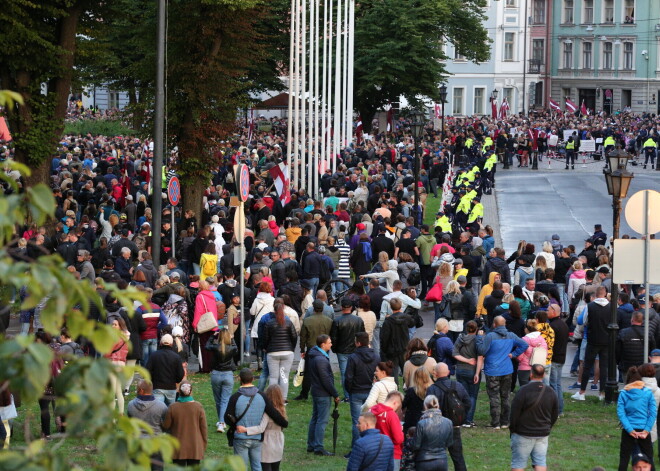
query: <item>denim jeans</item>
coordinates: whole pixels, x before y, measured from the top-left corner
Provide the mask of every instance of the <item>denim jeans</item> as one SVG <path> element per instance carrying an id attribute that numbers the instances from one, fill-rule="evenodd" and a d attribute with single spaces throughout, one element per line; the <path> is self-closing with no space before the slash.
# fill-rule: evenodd
<path id="1" fill-rule="evenodd" d="M 475 413 L 480 383 L 474 384 L 474 373 L 470 371 L 456 368 L 456 380 L 466 389 L 471 401 L 471 406 L 465 421 L 469 423 L 474 421 L 474 415 Z"/>
<path id="2" fill-rule="evenodd" d="M 335 296 L 334 295 L 335 292 L 342 290 L 344 285 L 340 283 L 333 283 L 331 287 L 332 287 L 332 293 L 328 293 L 326 294 Z M 336 269 L 332 271 L 332 279 L 338 279 L 339 277 L 339 271 L 340 270 Z"/>
<path id="3" fill-rule="evenodd" d="M 543 382 L 545 385 L 550 386 L 550 377 L 552 369 L 552 364 L 548 365 L 545 365 L 545 371 L 544 375 Z"/>
<path id="4" fill-rule="evenodd" d="M 224 371 L 212 370 L 211 375 L 211 383 L 213 395 L 216 407 L 216 411 L 218 416 L 218 422 L 223 423 L 225 422 L 224 417 L 228 402 L 233 390 L 234 381 L 233 372 L 231 371 Z"/>
<path id="5" fill-rule="evenodd" d="M 146 366 L 148 362 L 150 355 L 157 350 L 158 338 L 153 338 L 155 339 L 150 339 L 142 340 L 142 356 L 141 365 Z"/>
<path id="6" fill-rule="evenodd" d="M 262 442 L 257 438 L 254 439 L 234 439 L 233 446 L 235 454 L 241 457 L 245 464 L 247 471 L 248 467 L 253 471 L 262 471 L 261 462 L 261 452 Z"/>
<path id="7" fill-rule="evenodd" d="M 566 291 L 566 287 L 565 283 L 557 283 L 557 287 L 561 298 L 561 301 L 560 299 L 562 309 L 561 310 L 562 313 L 568 313 L 569 311 L 569 303 L 568 296 Z"/>
<path id="8" fill-rule="evenodd" d="M 311 285 L 311 292 L 313 297 L 315 297 L 319 286 L 319 278 L 317 277 L 313 278 L 309 278 L 308 280 Z"/>
<path id="9" fill-rule="evenodd" d="M 159 400 L 169 406 L 175 402 L 176 398 L 176 390 L 172 390 L 154 389 L 153 392 L 155 399 Z"/>
<path id="10" fill-rule="evenodd" d="M 546 458 L 548 446 L 548 436 L 544 437 L 525 437 L 512 432 L 511 437 L 511 446 L 512 454 L 511 469 L 526 469 L 528 460 L 531 454 L 533 468 L 537 466 L 542 467 L 546 467 Z"/>
<path id="11" fill-rule="evenodd" d="M 341 382 L 344 395 L 345 398 L 349 398 L 349 395 L 345 388 L 344 383 L 344 379 L 348 361 L 350 354 L 345 354 L 337 353 L 338 364 L 340 371 Z"/>
<path id="12" fill-rule="evenodd" d="M 380 337 L 381 329 L 384 321 L 383 317 L 382 319 L 377 321 L 376 325 L 373 331 L 371 345 L 375 353 L 378 354 L 380 353 Z"/>
<path id="13" fill-rule="evenodd" d="M 267 382 L 269 378 L 269 374 L 268 355 L 265 353 L 263 353 L 262 371 L 258 383 L 258 389 L 263 392 L 265 391 Z"/>
<path id="14" fill-rule="evenodd" d="M 361 409 L 369 394 L 368 392 L 366 393 L 352 393 L 350 396 L 350 410 L 352 422 L 352 437 L 351 448 L 356 440 L 360 438 L 360 434 L 357 428 L 357 423 L 361 413 Z"/>
<path id="15" fill-rule="evenodd" d="M 308 430 L 307 448 L 316 451 L 321 451 L 325 448 L 323 444 L 324 438 L 325 430 L 329 420 L 330 412 L 332 401 L 332 396 L 320 397 L 312 395 L 312 415 L 309 423 Z"/>
<path id="16" fill-rule="evenodd" d="M 561 379 L 561 373 L 564 365 L 558 363 L 552 362 L 552 365 L 550 375 L 550 386 L 556 393 L 558 397 L 558 406 L 559 414 L 563 413 L 564 402 L 563 397 Z"/>
<path id="17" fill-rule="evenodd" d="M 267 360 L 269 375 L 269 385 L 278 385 L 281 389 L 282 394 L 285 400 L 287 399 L 289 384 L 289 377 L 294 356 L 294 352 L 288 352 L 286 353 L 271 353 L 267 355 Z"/>

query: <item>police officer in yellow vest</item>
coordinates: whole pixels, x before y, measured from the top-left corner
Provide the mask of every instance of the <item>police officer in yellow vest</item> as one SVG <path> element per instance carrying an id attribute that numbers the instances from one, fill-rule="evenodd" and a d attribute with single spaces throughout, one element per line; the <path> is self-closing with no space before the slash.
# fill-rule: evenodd
<path id="1" fill-rule="evenodd" d="M 649 136 L 647 140 L 644 142 L 643 146 L 645 153 L 645 158 L 644 169 L 646 169 L 650 158 L 651 163 L 651 167 L 653 170 L 657 145 L 654 139 Z"/>
<path id="2" fill-rule="evenodd" d="M 435 227 L 440 227 L 442 232 L 451 233 L 452 231 L 452 227 L 448 217 L 442 212 L 438 212 L 437 214 L 437 218 L 435 223 Z"/>
<path id="3" fill-rule="evenodd" d="M 616 145 L 616 141 L 612 135 L 611 135 L 607 137 L 606 137 L 603 143 L 605 152 L 606 155 L 613 151 Z"/>
<path id="4" fill-rule="evenodd" d="M 492 139 L 490 136 L 486 136 L 484 142 L 484 144 L 482 148 L 482 152 L 485 153 L 492 148 L 493 144 L 494 144 Z"/>
<path id="5" fill-rule="evenodd" d="M 480 224 L 481 220 L 483 219 L 484 211 L 483 205 L 480 202 L 480 198 L 476 197 L 473 200 L 474 205 L 468 217 L 468 225 L 476 224 Z"/>
<path id="6" fill-rule="evenodd" d="M 575 159 L 575 142 L 572 135 L 570 136 L 566 144 L 566 164 L 565 169 L 569 169 L 569 159 L 571 164 L 571 168 L 574 169 Z"/>
<path id="7" fill-rule="evenodd" d="M 470 205 L 471 199 L 466 198 L 465 190 L 461 189 L 460 192 L 460 200 L 456 209 L 455 217 L 455 221 L 459 229 L 463 229 L 465 227 L 470 210 Z"/>

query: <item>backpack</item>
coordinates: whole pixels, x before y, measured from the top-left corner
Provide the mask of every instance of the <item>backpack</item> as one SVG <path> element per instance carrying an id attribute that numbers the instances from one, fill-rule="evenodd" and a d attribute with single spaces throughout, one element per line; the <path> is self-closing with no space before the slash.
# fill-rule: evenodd
<path id="1" fill-rule="evenodd" d="M 419 328 L 423 327 L 424 324 L 423 319 L 419 313 L 419 310 L 414 308 L 408 305 L 404 313 L 404 314 L 408 315 L 413 319 L 415 328 Z"/>
<path id="2" fill-rule="evenodd" d="M 439 337 L 439 335 L 434 333 L 427 343 L 427 352 L 428 356 L 433 358 L 436 359 L 437 357 L 436 342 Z"/>
<path id="3" fill-rule="evenodd" d="M 410 271 L 408 278 L 408 285 L 414 287 L 418 285 L 421 281 L 421 271 L 416 268 Z"/>
<path id="4" fill-rule="evenodd" d="M 204 261 L 204 265 L 201 268 L 201 272 L 204 277 L 209 276 L 213 276 L 215 272 L 216 274 L 217 269 L 216 262 L 209 258 Z"/>
<path id="5" fill-rule="evenodd" d="M 455 381 L 451 381 L 451 386 L 448 388 L 439 382 L 435 384 L 443 391 L 443 400 L 441 406 L 441 411 L 444 416 L 451 420 L 454 426 L 460 426 L 464 424 L 466 419 L 466 411 L 464 406 L 458 395 Z"/>
<path id="6" fill-rule="evenodd" d="M 541 346 L 536 346 L 538 347 L 533 347 L 529 362 L 531 366 L 532 365 L 539 364 L 545 366 L 547 361 L 547 353 L 548 353 L 547 349 Z"/>
<path id="7" fill-rule="evenodd" d="M 328 282 L 332 277 L 332 275 L 327 263 L 326 262 L 324 258 L 325 257 L 321 257 L 321 260 L 319 272 L 319 286 L 320 286 Z"/>
<path id="8" fill-rule="evenodd" d="M 86 356 L 85 353 L 82 348 L 78 343 L 73 342 L 69 342 L 69 343 L 63 345 L 66 345 L 70 347 L 73 351 L 73 355 L 76 357 L 82 357 Z"/>

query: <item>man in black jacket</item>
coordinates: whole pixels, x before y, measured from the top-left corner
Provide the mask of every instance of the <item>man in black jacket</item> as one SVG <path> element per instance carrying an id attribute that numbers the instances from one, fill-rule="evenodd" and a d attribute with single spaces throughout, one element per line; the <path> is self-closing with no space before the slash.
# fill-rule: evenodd
<path id="1" fill-rule="evenodd" d="M 332 339 L 326 335 L 319 335 L 316 340 L 316 346 L 308 351 L 305 358 L 306 363 L 306 374 L 310 374 L 313 410 L 308 428 L 307 451 L 323 456 L 332 456 L 333 454 L 325 450 L 323 444 L 325 429 L 328 423 L 332 399 L 333 397 L 335 404 L 339 404 L 339 396 L 334 384 L 334 378 L 329 358 L 329 352 L 332 346 Z"/>
<path id="2" fill-rule="evenodd" d="M 273 250 L 270 255 L 270 258 L 272 262 L 270 266 L 271 276 L 276 290 L 279 290 L 283 285 L 287 283 L 286 269 L 286 265 L 281 259 L 279 251 Z"/>
<path id="3" fill-rule="evenodd" d="M 631 319 L 631 326 L 620 330 L 618 336 L 616 344 L 616 358 L 621 374 L 625 377 L 626 373 L 631 366 L 639 366 L 645 362 L 644 351 L 644 335 L 643 318 L 644 314 L 641 312 L 634 312 Z M 652 335 L 649 335 L 649 351 L 655 350 L 655 341 Z"/>
<path id="4" fill-rule="evenodd" d="M 505 260 L 505 251 L 501 248 L 497 247 L 492 249 L 490 254 L 491 258 L 486 263 L 482 275 L 482 287 L 489 283 L 489 276 L 491 272 L 496 272 L 500 273 L 502 282 L 511 284 L 510 268 L 509 267 Z"/>
<path id="5" fill-rule="evenodd" d="M 511 435 L 512 460 L 511 467 L 512 471 L 522 471 L 527 468 L 527 462 L 531 454 L 533 469 L 546 469 L 546 457 L 550 432 L 559 415 L 558 402 L 556 395 L 551 388 L 543 385 L 544 365 L 533 365 L 531 369 L 531 379 L 528 384 L 519 389 L 514 398 L 511 405 L 510 427 Z"/>
<path id="6" fill-rule="evenodd" d="M 349 402 L 349 394 L 345 386 L 344 381 L 346 369 L 349 357 L 356 350 L 355 337 L 357 333 L 365 331 L 364 323 L 362 319 L 353 313 L 353 304 L 351 298 L 345 297 L 341 300 L 342 314 L 333 320 L 330 336 L 333 340 L 333 352 L 337 355 L 344 395 L 343 402 Z"/>
<path id="7" fill-rule="evenodd" d="M 325 263 L 319 254 L 315 250 L 315 244 L 312 242 L 308 242 L 305 248 L 305 253 L 303 254 L 301 266 L 302 272 L 301 278 L 308 280 L 311 284 L 312 295 L 314 296 L 318 288 L 320 277 L 320 264 Z"/>
<path id="8" fill-rule="evenodd" d="M 563 395 L 561 381 L 561 374 L 566 358 L 566 354 L 569 337 L 569 331 L 568 326 L 565 321 L 561 318 L 561 307 L 556 304 L 550 304 L 548 308 L 548 315 L 549 323 L 555 334 L 549 384 L 556 393 L 558 400 L 559 414 L 563 414 Z"/>
<path id="9" fill-rule="evenodd" d="M 409 328 L 414 326 L 414 321 L 411 316 L 405 314 L 401 311 L 402 303 L 399 298 L 393 298 L 389 301 L 392 312 L 384 321 L 381 331 L 381 356 L 385 359 L 394 362 L 394 379 L 397 384 L 399 375 L 402 374 L 405 360 L 404 357 L 409 339 Z"/>
<path id="10" fill-rule="evenodd" d="M 343 385 L 350 398 L 350 409 L 353 426 L 352 431 L 352 446 L 359 437 L 359 432 L 357 428 L 357 424 L 361 413 L 361 408 L 368 396 L 372 386 L 374 374 L 377 365 L 380 360 L 379 356 L 373 349 L 369 347 L 369 335 L 365 332 L 358 332 L 355 336 L 355 351 L 349 356 L 344 377 Z"/>
<path id="11" fill-rule="evenodd" d="M 447 364 L 440 362 L 434 368 L 434 374 L 435 382 L 426 390 L 426 396 L 433 395 L 437 397 L 442 411 L 445 416 L 449 415 L 445 406 L 445 395 L 451 390 L 455 389 L 467 417 L 467 413 L 471 407 L 471 399 L 462 384 L 450 379 L 450 371 Z M 463 454 L 461 431 L 462 424 L 453 423 L 453 444 L 447 448 L 454 466 L 455 471 L 466 471 L 466 466 Z"/>
<path id="12" fill-rule="evenodd" d="M 154 389 L 153 393 L 156 399 L 163 401 L 167 406 L 175 402 L 176 392 L 176 385 L 182 381 L 184 376 L 184 371 L 181 358 L 172 348 L 173 342 L 173 337 L 169 334 L 164 334 L 161 339 L 161 348 L 150 355 L 146 368 L 150 373 Z"/>
<path id="13" fill-rule="evenodd" d="M 386 252 L 390 260 L 394 259 L 394 255 L 395 247 L 393 240 L 386 236 L 386 229 L 384 225 L 379 225 L 378 234 L 372 241 L 372 250 L 373 258 L 372 260 L 375 264 L 378 260 L 378 255 L 382 252 Z"/>

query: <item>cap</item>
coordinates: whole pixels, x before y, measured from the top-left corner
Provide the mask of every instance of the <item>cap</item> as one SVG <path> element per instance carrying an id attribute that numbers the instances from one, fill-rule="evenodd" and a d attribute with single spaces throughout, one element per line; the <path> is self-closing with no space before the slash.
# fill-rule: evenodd
<path id="1" fill-rule="evenodd" d="M 356 226 L 356 228 L 359 230 L 364 230 L 366 228 L 365 224 L 359 223 Z"/>
<path id="2" fill-rule="evenodd" d="M 553 234 L 551 238 L 553 240 L 560 240 L 560 236 L 557 234 Z"/>
<path id="3" fill-rule="evenodd" d="M 453 265 L 461 264 L 461 265 L 463 264 L 463 260 L 460 258 L 456 258 L 455 260 L 454 258 Z"/>
<path id="4" fill-rule="evenodd" d="M 174 326 L 172 330 L 172 336 L 175 337 L 182 337 L 183 335 L 183 330 L 181 326 Z"/>
<path id="5" fill-rule="evenodd" d="M 347 297 L 343 297 L 341 302 L 341 306 L 342 308 L 347 307 L 352 307 L 353 305 L 353 303 L 351 299 Z"/>
<path id="6" fill-rule="evenodd" d="M 131 201 L 133 200 L 133 196 L 131 195 L 127 195 L 126 198 L 126 200 Z"/>
<path id="7" fill-rule="evenodd" d="M 142 223 L 141 227 L 151 227 L 150 223 L 149 222 L 146 222 Z"/>
<path id="8" fill-rule="evenodd" d="M 650 352 L 649 356 L 654 357 L 660 357 L 660 349 L 655 349 Z"/>
<path id="9" fill-rule="evenodd" d="M 604 267 L 600 267 L 597 271 L 599 273 L 608 274 L 610 273 L 610 269 L 608 267 L 602 266 Z"/>
<path id="10" fill-rule="evenodd" d="M 645 454 L 641 453 L 635 453 L 632 457 L 632 464 L 634 465 L 639 463 L 640 462 L 644 462 L 650 464 L 652 463 L 651 459 L 648 458 Z"/>
<path id="11" fill-rule="evenodd" d="M 302 279 L 304 280 L 300 280 L 300 285 L 304 288 L 310 290 L 312 289 L 312 285 L 310 281 L 306 279 Z"/>
<path id="12" fill-rule="evenodd" d="M 644 294 L 642 294 L 638 296 L 637 299 L 640 304 L 646 305 L 646 295 Z"/>
<path id="13" fill-rule="evenodd" d="M 180 273 L 175 271 L 170 274 L 169 275 L 170 279 L 177 278 L 175 279 L 180 279 Z"/>
<path id="14" fill-rule="evenodd" d="M 456 280 L 459 284 L 462 283 L 467 283 L 467 278 L 463 275 L 459 275 Z"/>
<path id="15" fill-rule="evenodd" d="M 161 337 L 161 342 L 160 340 L 161 345 L 167 345 L 171 346 L 173 343 L 173 339 L 172 335 L 168 334 L 166 334 Z"/>

